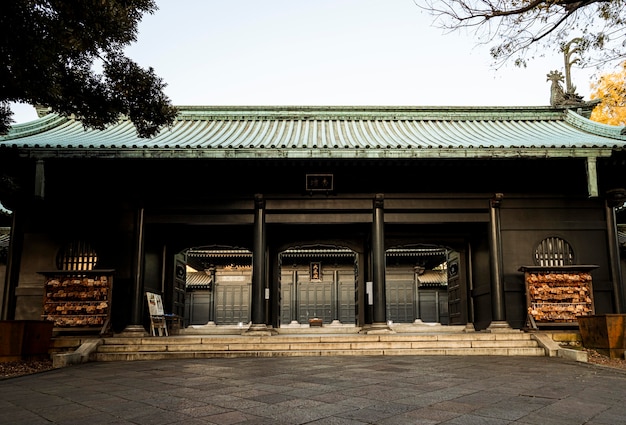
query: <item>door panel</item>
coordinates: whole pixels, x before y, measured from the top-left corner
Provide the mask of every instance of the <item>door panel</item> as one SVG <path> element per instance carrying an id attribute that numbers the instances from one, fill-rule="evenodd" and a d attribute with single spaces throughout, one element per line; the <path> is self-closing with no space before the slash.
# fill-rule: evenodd
<path id="1" fill-rule="evenodd" d="M 246 324 L 250 322 L 250 302 L 251 300 L 250 285 L 244 284 L 231 284 L 233 283 L 221 284 L 219 282 L 215 285 L 216 297 L 216 324 L 221 325 L 229 325 L 241 323 Z"/>
<path id="2" fill-rule="evenodd" d="M 413 323 L 416 319 L 420 319 L 424 322 L 433 323 L 449 324 L 448 290 L 446 286 L 447 275 L 444 273 L 442 278 L 440 269 L 435 269 L 417 274 L 414 267 L 398 266 L 388 266 L 386 272 L 386 307 L 387 319 L 396 323 Z"/>
<path id="3" fill-rule="evenodd" d="M 355 323 L 355 316 L 356 312 L 355 305 L 355 275 L 353 270 L 343 271 L 341 270 L 337 272 L 338 278 L 338 292 L 339 296 L 338 309 L 339 309 L 338 318 L 342 323 L 347 324 Z"/>
<path id="4" fill-rule="evenodd" d="M 281 293 L 280 300 L 280 322 L 283 324 L 287 324 L 297 320 L 297 313 L 295 310 L 296 303 L 295 302 L 295 293 L 294 289 L 295 283 L 295 272 L 289 271 L 281 271 L 281 280 L 280 289 Z"/>
<path id="5" fill-rule="evenodd" d="M 463 267 L 464 253 L 455 251 L 450 251 L 448 257 L 448 262 L 447 266 L 448 272 L 448 302 L 449 324 L 456 325 L 466 324 L 468 320 L 468 311 L 467 288 L 465 276 L 465 271 Z"/>
<path id="6" fill-rule="evenodd" d="M 322 273 L 322 281 L 309 281 L 309 271 L 305 272 L 298 272 L 297 277 L 298 281 L 297 285 L 298 307 L 298 321 L 301 323 L 308 323 L 308 319 L 317 318 L 323 319 L 323 323 L 329 323 L 333 320 L 332 313 L 332 285 L 333 287 L 332 274 L 329 277 L 326 272 Z M 330 277 L 330 281 L 323 281 Z"/>
<path id="7" fill-rule="evenodd" d="M 190 325 L 206 325 L 209 321 L 211 294 L 206 292 L 192 292 L 188 294 L 188 309 L 189 311 L 187 315 Z"/>
<path id="8" fill-rule="evenodd" d="M 397 323 L 411 323 L 416 319 L 415 302 L 416 295 L 415 290 L 415 286 L 414 273 L 412 269 L 396 269 L 388 268 L 386 276 L 386 297 L 387 319 Z"/>
<path id="9" fill-rule="evenodd" d="M 166 308 L 166 313 L 170 313 L 178 316 L 182 318 L 185 316 L 185 306 L 186 284 L 186 256 L 180 253 L 175 255 L 174 270 L 174 275 L 171 296 L 166 298 L 166 303 L 169 304 Z"/>
<path id="10" fill-rule="evenodd" d="M 433 323 L 438 322 L 438 315 L 439 311 L 438 306 L 438 301 L 439 291 L 435 289 L 420 289 L 420 295 L 419 299 L 420 307 L 420 317 L 423 322 L 429 323 Z"/>
<path id="11" fill-rule="evenodd" d="M 308 324 L 308 320 L 314 318 L 321 318 L 324 324 L 329 324 L 338 319 L 341 323 L 350 324 L 355 323 L 355 276 L 353 268 L 345 269 L 330 267 L 324 267 L 320 280 L 311 280 L 309 268 L 298 267 L 300 268 L 281 271 L 281 285 L 280 310 L 281 324 L 285 325 L 295 322 L 302 324 Z"/>
<path id="12" fill-rule="evenodd" d="M 246 324 L 250 322 L 251 318 L 251 271 L 218 271 L 214 287 L 215 299 L 215 321 L 217 325 L 229 325 L 242 323 Z"/>

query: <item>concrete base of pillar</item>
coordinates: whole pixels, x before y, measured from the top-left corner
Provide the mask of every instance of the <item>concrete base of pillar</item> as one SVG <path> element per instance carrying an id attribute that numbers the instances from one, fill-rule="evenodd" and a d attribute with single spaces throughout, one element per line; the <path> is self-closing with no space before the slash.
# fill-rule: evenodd
<path id="1" fill-rule="evenodd" d="M 475 332 L 475 328 L 473 324 L 474 323 L 467 323 L 465 326 L 464 332 L 468 333 L 469 332 Z"/>
<path id="2" fill-rule="evenodd" d="M 508 322 L 504 321 L 492 321 L 491 323 L 486 330 L 489 332 L 517 332 L 520 330 L 513 329 Z"/>
<path id="3" fill-rule="evenodd" d="M 274 329 L 269 327 L 265 324 L 252 324 L 247 330 L 242 333 L 242 335 L 247 336 L 270 336 L 278 334 L 278 331 Z"/>
<path id="4" fill-rule="evenodd" d="M 149 336 L 149 334 L 142 325 L 129 325 L 120 333 L 116 334 L 116 336 L 123 337 L 138 337 Z"/>
<path id="5" fill-rule="evenodd" d="M 103 339 L 96 339 L 83 342 L 79 348 L 72 352 L 56 353 L 51 355 L 53 366 L 55 368 L 59 368 L 82 363 L 88 362 L 90 354 L 96 351 L 99 346 L 103 343 Z"/>
<path id="6" fill-rule="evenodd" d="M 385 321 L 380 323 L 372 323 L 374 324 L 364 326 L 359 333 L 366 334 L 394 334 L 396 333 Z"/>

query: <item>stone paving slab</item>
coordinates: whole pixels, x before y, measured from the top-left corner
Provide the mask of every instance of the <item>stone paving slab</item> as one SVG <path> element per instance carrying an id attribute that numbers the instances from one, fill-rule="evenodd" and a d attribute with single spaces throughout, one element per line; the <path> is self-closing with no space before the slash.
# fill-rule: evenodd
<path id="1" fill-rule="evenodd" d="M 489 356 L 406 356 L 274 357 L 151 360 L 127 362 L 92 362 L 0 381 L 0 425 L 74 424 L 107 425 L 228 424 L 283 425 L 313 424 L 318 425 L 406 424 L 507 425 L 626 425 L 626 372 L 557 357 Z"/>

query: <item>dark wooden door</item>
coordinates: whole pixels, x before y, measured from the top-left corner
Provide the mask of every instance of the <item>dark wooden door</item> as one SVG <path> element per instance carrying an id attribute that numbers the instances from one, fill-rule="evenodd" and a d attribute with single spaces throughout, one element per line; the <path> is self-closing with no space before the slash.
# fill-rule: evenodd
<path id="1" fill-rule="evenodd" d="M 447 266 L 448 274 L 448 305 L 449 321 L 450 325 L 461 325 L 468 323 L 468 311 L 466 275 L 465 268 L 463 267 L 465 254 L 463 252 L 451 251 L 448 254 Z"/>
<path id="2" fill-rule="evenodd" d="M 169 310 L 165 312 L 179 316 L 181 318 L 185 316 L 185 296 L 186 274 L 186 256 L 181 253 L 175 255 L 174 266 L 174 272 L 172 290 L 170 301 Z"/>

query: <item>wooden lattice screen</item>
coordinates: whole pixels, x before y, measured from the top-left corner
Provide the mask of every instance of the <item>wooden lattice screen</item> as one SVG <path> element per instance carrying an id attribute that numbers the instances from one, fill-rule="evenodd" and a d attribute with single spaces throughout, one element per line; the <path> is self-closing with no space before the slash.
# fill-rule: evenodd
<path id="1" fill-rule="evenodd" d="M 572 265 L 574 264 L 574 253 L 569 243 L 561 238 L 557 237 L 548 237 L 540 242 L 535 249 L 535 263 L 537 266 L 552 267 Z"/>
<path id="2" fill-rule="evenodd" d="M 59 252 L 57 258 L 57 267 L 59 270 L 72 271 L 83 271 L 96 269 L 95 268 L 98 258 L 95 250 L 89 243 L 82 241 L 73 241 L 62 248 Z"/>

